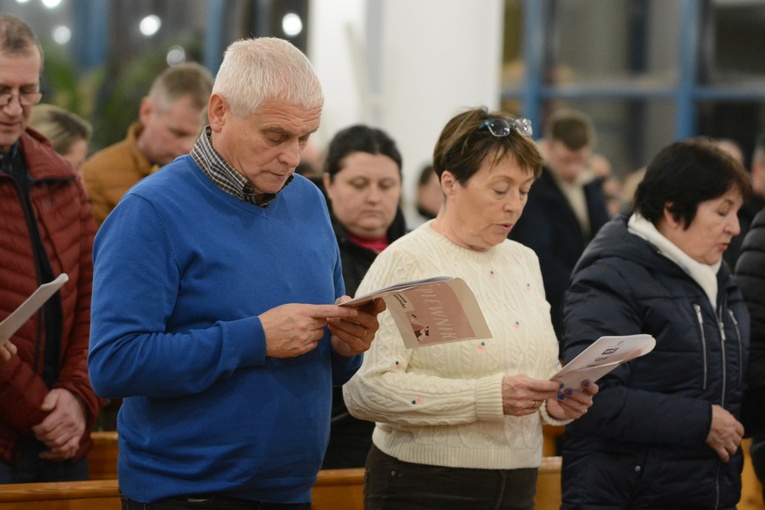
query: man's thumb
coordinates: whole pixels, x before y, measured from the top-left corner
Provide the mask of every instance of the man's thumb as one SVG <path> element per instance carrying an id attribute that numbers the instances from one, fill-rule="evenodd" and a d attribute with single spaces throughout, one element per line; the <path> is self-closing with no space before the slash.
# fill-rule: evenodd
<path id="1" fill-rule="evenodd" d="M 55 406 L 57 400 L 55 392 L 49 392 L 44 399 L 41 406 L 41 410 L 47 412 L 53 410 Z"/>

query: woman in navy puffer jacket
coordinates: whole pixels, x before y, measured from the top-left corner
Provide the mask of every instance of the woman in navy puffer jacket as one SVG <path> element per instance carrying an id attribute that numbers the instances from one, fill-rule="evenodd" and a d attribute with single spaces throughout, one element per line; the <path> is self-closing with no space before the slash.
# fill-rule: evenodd
<path id="1" fill-rule="evenodd" d="M 652 334 L 657 346 L 648 354 L 619 367 L 598 382 L 600 389 L 588 414 L 567 426 L 563 443 L 563 509 L 734 509 L 740 497 L 743 456 L 740 443 L 745 431 L 740 418 L 749 348 L 749 316 L 741 295 L 721 257 L 731 238 L 739 233 L 736 212 L 751 189 L 744 168 L 705 141 L 693 140 L 676 142 L 663 149 L 649 165 L 635 196 L 635 214 L 616 218 L 602 228 L 578 262 L 564 300 L 565 337 L 563 343 L 563 358 L 568 362 L 601 335 Z"/>

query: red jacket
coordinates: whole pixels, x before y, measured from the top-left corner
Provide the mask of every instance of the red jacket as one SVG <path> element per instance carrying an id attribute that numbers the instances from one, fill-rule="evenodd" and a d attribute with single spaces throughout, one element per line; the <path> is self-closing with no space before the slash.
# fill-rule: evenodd
<path id="1" fill-rule="evenodd" d="M 90 432 L 102 403 L 90 386 L 87 364 L 90 322 L 90 308 L 92 277 L 92 247 L 96 228 L 83 187 L 70 164 L 58 155 L 43 136 L 30 129 L 20 139 L 20 149 L 34 182 L 29 192 L 38 228 L 55 277 L 66 272 L 70 279 L 61 289 L 63 324 L 61 344 L 61 368 L 59 376 L 53 387 L 67 389 L 84 402 L 87 409 L 87 427 L 74 460 L 82 458 L 92 446 Z M 18 348 L 18 354 L 0 365 L 0 456 L 9 462 L 20 455 L 18 444 L 20 439 L 34 436 L 30 428 L 41 422 L 46 414 L 39 409 L 49 389 L 42 380 L 42 360 L 46 338 L 42 327 L 40 346 L 36 345 L 38 334 L 38 314 L 34 314 L 10 339 Z M 22 190 L 9 175 L 0 172 L 0 319 L 4 319 L 24 301 L 38 286 L 33 251 L 27 224 L 19 198 Z"/>

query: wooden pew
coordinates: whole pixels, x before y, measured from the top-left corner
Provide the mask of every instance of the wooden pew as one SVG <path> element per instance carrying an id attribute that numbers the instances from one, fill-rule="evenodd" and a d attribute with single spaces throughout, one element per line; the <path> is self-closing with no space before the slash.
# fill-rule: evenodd
<path id="1" fill-rule="evenodd" d="M 363 468 L 350 470 L 327 470 L 320 472 L 313 490 L 313 510 L 354 510 L 363 508 Z M 556 448 L 557 441 L 563 431 L 563 427 L 544 426 L 544 434 L 543 463 L 540 469 L 537 487 L 537 510 L 559 509 L 561 498 L 560 477 L 561 461 Z M 116 432 L 93 432 L 94 447 L 89 456 L 91 480 L 113 480 L 117 478 L 117 461 L 118 449 Z M 762 486 L 754 474 L 749 456 L 749 439 L 742 443 L 746 457 L 742 481 L 743 488 L 738 510 L 765 510 L 762 495 Z M 81 499 L 88 500 L 91 489 L 95 490 L 96 498 L 102 497 L 104 486 L 97 484 L 93 486 L 78 486 L 70 487 L 73 493 L 72 498 L 74 505 Z M 78 506 L 52 506 L 51 509 L 66 508 L 70 510 L 80 510 Z M 61 491 L 57 489 L 53 491 L 54 498 L 62 498 Z M 35 491 L 39 493 L 45 488 L 39 487 Z M 4 506 L 0 505 L 0 510 L 11 507 Z M 0 494 L 5 492 L 0 485 Z M 37 508 L 32 505 L 23 508 Z M 0 502 L 5 501 L 4 497 L 0 497 Z"/>
<path id="2" fill-rule="evenodd" d="M 312 510 L 364 510 L 363 497 L 364 469 L 360 468 L 350 469 L 324 470 L 319 472 L 316 482 L 312 490 Z"/>
<path id="3" fill-rule="evenodd" d="M 88 459 L 90 471 L 90 480 L 108 480 L 117 479 L 118 440 L 116 431 L 100 431 L 98 432 L 92 432 L 91 436 L 94 444 L 91 450 L 88 454 Z"/>
<path id="4" fill-rule="evenodd" d="M 559 510 L 562 502 L 561 483 L 561 465 L 562 459 L 557 455 L 552 457 L 543 457 L 538 476 L 537 485 L 537 490 L 535 498 L 536 510 Z"/>
<path id="5" fill-rule="evenodd" d="M 0 485 L 0 510 L 121 510 L 121 505 L 118 489 L 117 480 L 94 480 L 79 482 L 40 483 L 24 484 Z"/>
<path id="6" fill-rule="evenodd" d="M 0 510 L 117 510 L 121 508 L 117 480 L 94 480 L 79 482 L 69 482 L 7 485 L 0 486 Z M 312 492 L 313 499 L 312 510 L 363 510 L 363 492 L 364 470 L 360 469 L 324 470 L 320 472 Z M 536 495 L 537 510 L 557 510 L 560 505 L 560 457 L 545 457 L 540 469 Z"/>
<path id="7" fill-rule="evenodd" d="M 757 478 L 752 465 L 750 454 L 750 439 L 744 439 L 742 442 L 742 448 L 744 452 L 745 458 L 744 466 L 742 474 L 742 492 L 740 501 L 736 508 L 739 510 L 761 510 L 765 509 L 765 505 L 762 495 L 762 486 Z"/>

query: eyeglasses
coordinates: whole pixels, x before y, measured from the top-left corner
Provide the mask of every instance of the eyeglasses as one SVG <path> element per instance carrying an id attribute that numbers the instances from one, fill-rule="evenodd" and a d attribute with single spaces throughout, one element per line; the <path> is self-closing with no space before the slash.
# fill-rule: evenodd
<path id="1" fill-rule="evenodd" d="M 8 93 L 0 94 L 0 108 L 4 108 L 10 104 L 14 97 L 18 97 L 21 106 L 31 106 L 39 103 L 44 95 L 40 92 L 32 92 L 30 93 L 24 93 L 16 94 Z"/>
<path id="2" fill-rule="evenodd" d="M 494 137 L 504 137 L 508 136 L 513 128 L 522 135 L 530 137 L 533 133 L 532 125 L 529 119 L 521 117 L 510 120 L 503 118 L 496 117 L 485 120 L 476 130 L 482 130 L 485 126 Z"/>

